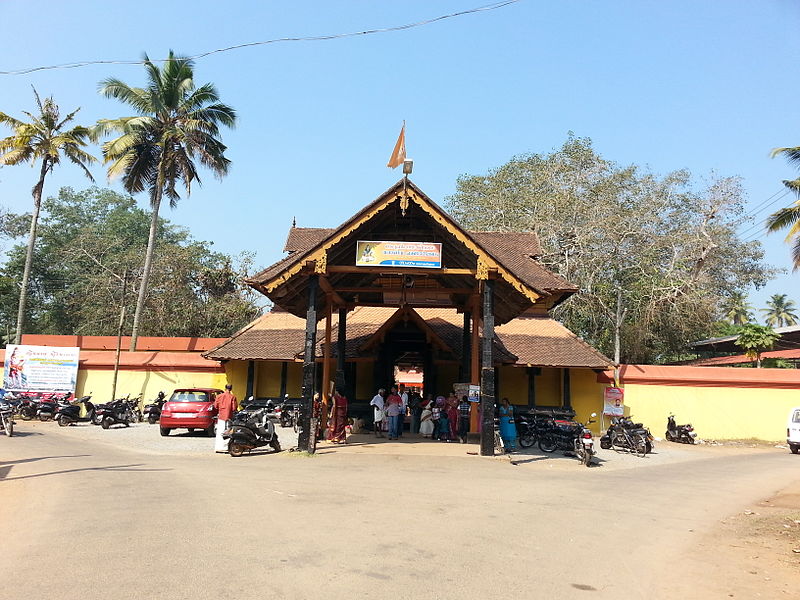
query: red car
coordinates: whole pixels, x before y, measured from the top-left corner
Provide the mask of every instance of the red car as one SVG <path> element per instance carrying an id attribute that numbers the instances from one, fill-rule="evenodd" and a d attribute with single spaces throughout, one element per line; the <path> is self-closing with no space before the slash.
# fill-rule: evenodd
<path id="1" fill-rule="evenodd" d="M 215 412 L 214 401 L 217 395 L 222 393 L 221 389 L 203 388 L 186 388 L 184 389 L 176 389 L 162 407 L 160 418 L 160 432 L 162 436 L 168 436 L 173 429 L 187 428 L 190 432 L 196 429 L 204 430 L 209 437 L 214 437 Z"/>

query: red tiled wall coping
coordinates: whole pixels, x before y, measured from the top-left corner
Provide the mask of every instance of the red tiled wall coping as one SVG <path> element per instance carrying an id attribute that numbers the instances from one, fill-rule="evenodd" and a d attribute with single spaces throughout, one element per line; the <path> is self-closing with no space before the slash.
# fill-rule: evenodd
<path id="1" fill-rule="evenodd" d="M 742 387 L 749 388 L 800 389 L 800 369 L 701 367 L 653 365 L 622 365 L 620 369 L 620 384 L 687 386 L 692 387 Z M 607 370 L 598 374 L 597 379 L 599 383 L 613 383 L 613 371 Z"/>

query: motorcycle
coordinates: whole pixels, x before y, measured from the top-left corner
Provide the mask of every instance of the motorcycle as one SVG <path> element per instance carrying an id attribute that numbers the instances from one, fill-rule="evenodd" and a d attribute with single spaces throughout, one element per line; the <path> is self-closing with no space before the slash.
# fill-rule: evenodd
<path id="1" fill-rule="evenodd" d="M 11 437 L 13 434 L 13 428 L 15 424 L 13 419 L 16 407 L 11 401 L 4 399 L 0 400 L 0 428 L 7 436 Z"/>
<path id="2" fill-rule="evenodd" d="M 223 439 L 228 440 L 228 452 L 233 457 L 240 457 L 245 451 L 249 452 L 255 448 L 268 445 L 276 452 L 281 452 L 281 447 L 271 416 L 275 415 L 274 410 L 268 407 L 252 411 L 243 410 L 235 414 L 228 429 L 223 434 Z"/>
<path id="3" fill-rule="evenodd" d="M 58 422 L 59 426 L 64 427 L 81 422 L 89 422 L 93 421 L 95 414 L 95 406 L 90 402 L 91 396 L 87 395 L 72 402 L 59 403 L 54 419 Z M 81 405 L 85 406 L 85 416 L 81 417 Z"/>
<path id="4" fill-rule="evenodd" d="M 568 452 L 574 452 L 582 464 L 589 467 L 595 452 L 593 445 L 593 435 L 587 425 L 595 422 L 596 413 L 592 413 L 590 419 L 585 425 L 577 421 L 556 419 L 551 419 L 545 429 L 541 432 L 538 443 L 539 449 L 546 453 L 551 453 L 558 449 Z"/>
<path id="5" fill-rule="evenodd" d="M 27 395 L 23 395 L 18 399 L 20 400 L 17 410 L 19 415 L 23 420 L 28 421 L 36 417 L 41 403 L 40 402 L 37 397 Z"/>
<path id="6" fill-rule="evenodd" d="M 162 407 L 165 402 L 165 393 L 161 390 L 153 402 L 144 406 L 143 419 L 146 419 L 149 424 L 153 425 L 159 421 Z"/>
<path id="7" fill-rule="evenodd" d="M 540 411 L 530 411 L 526 413 L 520 413 L 514 417 L 517 429 L 517 436 L 520 446 L 525 449 L 532 447 L 537 443 L 540 436 L 543 431 L 548 428 L 550 421 L 557 415 L 562 418 L 571 418 L 575 415 L 574 411 L 566 410 L 544 412 Z"/>
<path id="8" fill-rule="evenodd" d="M 102 415 L 101 427 L 106 430 L 113 425 L 118 424 L 122 424 L 129 427 L 133 417 L 130 405 L 126 399 L 120 399 L 108 404 Z"/>
<path id="9" fill-rule="evenodd" d="M 673 413 L 668 416 L 667 430 L 665 436 L 668 441 L 678 442 L 683 443 L 694 444 L 697 436 L 692 425 L 691 424 L 677 425 Z"/>
<path id="10" fill-rule="evenodd" d="M 633 423 L 630 417 L 612 417 L 611 423 L 608 428 L 605 434 L 600 438 L 601 448 L 606 449 L 624 449 L 634 453 L 638 456 L 643 457 L 652 450 L 652 442 L 653 438 L 648 430 L 644 427 L 642 423 Z"/>

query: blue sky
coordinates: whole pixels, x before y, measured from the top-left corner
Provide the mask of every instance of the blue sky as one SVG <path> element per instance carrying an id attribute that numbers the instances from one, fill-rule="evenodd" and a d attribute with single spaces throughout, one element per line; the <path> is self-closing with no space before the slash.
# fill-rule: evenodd
<path id="1" fill-rule="evenodd" d="M 782 189 L 781 180 L 797 176 L 785 161 L 768 157 L 772 147 L 800 144 L 799 3 L 794 0 L 726 1 L 569 1 L 522 0 L 505 8 L 451 19 L 407 31 L 322 42 L 281 43 L 218 54 L 196 61 L 197 82 L 213 81 L 240 116 L 238 129 L 223 135 L 234 168 L 222 183 L 205 174 L 204 185 L 163 215 L 226 252 L 255 251 L 262 267 L 278 259 L 293 216 L 300 226 L 336 226 L 400 178 L 401 174 L 384 167 L 404 118 L 407 123 L 407 153 L 415 160 L 414 181 L 437 202 L 453 192 L 458 174 L 481 174 L 523 152 L 547 152 L 561 145 L 569 132 L 589 137 L 608 160 L 645 165 L 659 174 L 686 167 L 696 175 L 741 175 L 752 208 Z M 491 0 L 377 2 L 369 1 L 157 2 L 142 0 L 130 5 L 95 1 L 49 3 L 44 11 L 27 0 L 3 1 L 4 45 L 0 71 L 94 59 L 138 59 L 145 50 L 152 58 L 164 57 L 170 48 L 187 55 L 236 44 L 282 37 L 320 35 L 400 25 L 488 4 Z M 144 82 L 142 66 L 101 65 L 0 77 L 0 109 L 14 116 L 32 108 L 31 84 L 43 95 L 53 95 L 64 111 L 80 106 L 81 123 L 129 114 L 125 106 L 96 94 L 98 81 L 114 75 L 136 86 Z M 783 235 L 763 236 L 769 262 L 790 271 L 750 297 L 759 308 L 772 293 L 787 293 L 800 304 L 800 274 L 792 275 Z M 36 171 L 23 167 L 0 169 L 0 205 L 16 211 L 28 210 Z M 46 194 L 65 184 L 82 189 L 88 182 L 67 164 L 48 179 Z M 755 215 L 759 220 L 780 206 L 774 203 Z M 93 169 L 99 184 L 105 184 L 104 170 Z"/>

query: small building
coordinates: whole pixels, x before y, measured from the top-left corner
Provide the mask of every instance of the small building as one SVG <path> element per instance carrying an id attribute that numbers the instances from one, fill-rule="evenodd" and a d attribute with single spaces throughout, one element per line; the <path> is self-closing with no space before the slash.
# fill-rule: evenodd
<path id="1" fill-rule="evenodd" d="M 548 312 L 579 289 L 542 265 L 538 260 L 542 253 L 535 233 L 479 232 L 465 230 L 409 180 L 404 178 L 337 228 L 290 228 L 285 247 L 286 256 L 247 282 L 274 302 L 273 309 L 203 355 L 223 363 L 236 388 L 254 396 L 301 396 L 308 398 L 318 390 L 326 399 L 334 385 L 343 389 L 355 410 L 365 410 L 376 389 L 398 382 L 398 372 L 421 374 L 421 386 L 425 394 L 447 395 L 456 383 L 479 384 L 488 407 L 499 397 L 507 396 L 512 403 L 532 408 L 594 406 L 603 393 L 595 373 L 612 366 L 613 362 L 550 317 Z"/>

